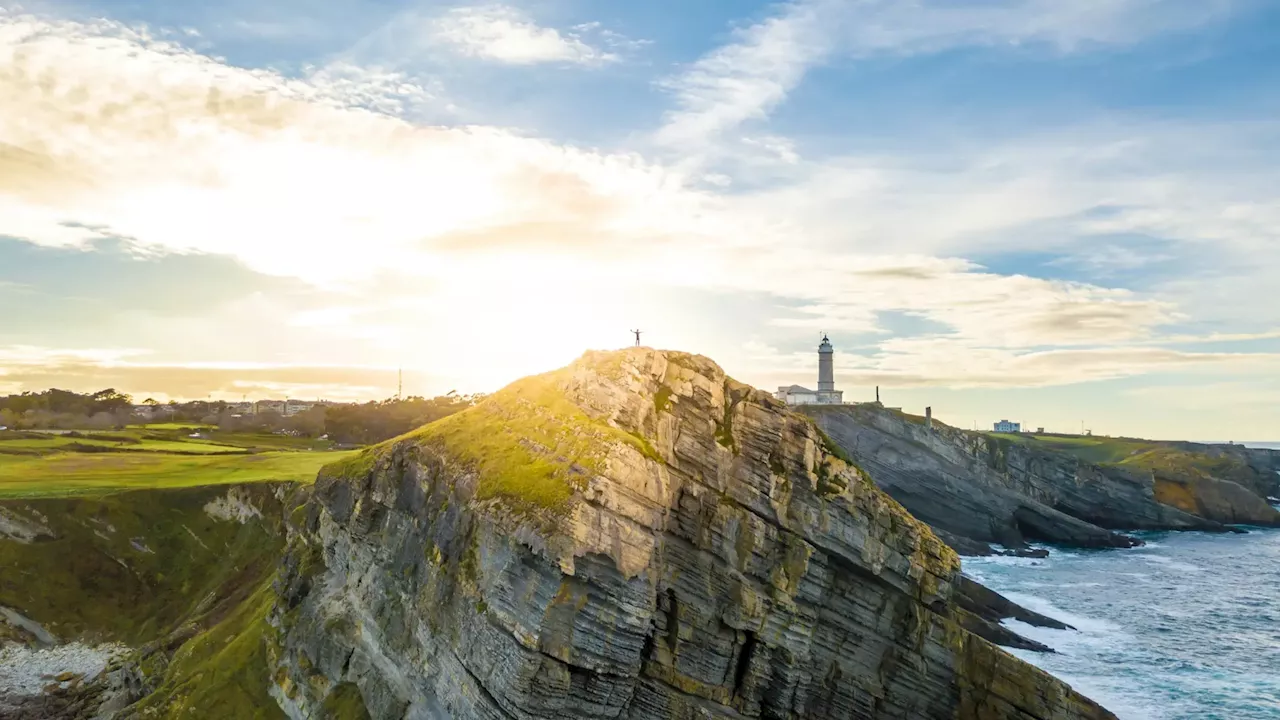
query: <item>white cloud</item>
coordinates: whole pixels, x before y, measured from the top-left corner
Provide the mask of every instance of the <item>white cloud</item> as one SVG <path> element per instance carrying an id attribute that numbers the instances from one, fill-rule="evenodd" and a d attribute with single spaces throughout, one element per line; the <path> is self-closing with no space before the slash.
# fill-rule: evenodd
<path id="1" fill-rule="evenodd" d="M 1038 350 L 1012 350 L 987 346 L 962 338 L 892 338 L 871 355 L 856 355 L 838 351 L 836 371 L 841 384 L 847 387 L 866 387 L 885 384 L 900 388 L 932 387 L 973 388 L 1050 387 L 1124 378 L 1159 372 L 1224 372 L 1239 376 L 1249 372 L 1263 378 L 1280 370 L 1280 354 L 1188 352 L 1150 347 L 1103 347 Z M 766 345 L 754 344 L 743 348 L 744 361 L 763 385 L 772 386 L 812 375 L 814 365 L 813 350 L 785 353 Z"/>
<path id="2" fill-rule="evenodd" d="M 1204 383 L 1191 389 L 1184 386 L 1170 385 L 1159 385 L 1127 389 L 1124 394 L 1139 403 L 1154 402 L 1185 412 L 1204 413 L 1211 414 L 1226 407 L 1235 413 L 1247 408 L 1273 413 L 1275 408 L 1280 405 L 1280 385 L 1275 382 L 1273 373 L 1270 377 L 1251 378 L 1247 381 L 1240 380 Z M 1252 428 L 1249 432 L 1258 432 L 1258 428 Z"/>
<path id="3" fill-rule="evenodd" d="M 1085 46 L 1127 44 L 1158 34 L 1199 24 L 1220 16 L 1239 3 L 1228 0 L 1189 3 L 1178 0 L 1096 0 L 1066 3 L 1059 0 L 1007 0 L 975 3 L 950 0 L 863 0 L 855 3 L 839 0 L 794 0 L 781 6 L 776 14 L 736 32 L 734 41 L 707 54 L 681 73 L 660 83 L 674 94 L 677 105 L 655 137 L 660 144 L 695 147 L 749 121 L 763 119 L 787 97 L 812 67 L 835 57 L 926 54 L 957 47 L 1042 45 L 1059 52 L 1069 52 Z"/>
<path id="4" fill-rule="evenodd" d="M 678 207 L 698 200 L 679 191 L 680 180 L 635 156 L 581 151 L 495 129 L 418 127 L 362 107 L 396 106 L 404 93 L 397 78 L 356 71 L 316 73 L 311 82 L 290 81 L 268 72 L 238 69 L 116 26 L 48 22 L 21 15 L 0 19 L 0 231 L 49 245 L 75 245 L 102 234 L 86 228 L 100 228 L 146 247 L 233 255 L 259 271 L 331 284 L 389 268 L 426 276 L 451 274 L 432 245 L 584 245 L 639 236 L 659 238 L 696 230 L 696 217 Z"/>
<path id="5" fill-rule="evenodd" d="M 300 80 L 236 68 L 120 25 L 65 23 L 0 13 L 0 232 L 47 245 L 77 246 L 98 235 L 123 236 L 143 251 L 229 254 L 255 270 L 345 291 L 331 311 L 252 302 L 219 322 L 256 348 L 343 356 L 333 361 L 364 367 L 374 355 L 411 354 L 445 377 L 473 377 L 473 387 L 492 387 L 513 376 L 567 362 L 585 346 L 605 346 L 654 297 L 676 288 L 710 288 L 731 297 L 759 293 L 787 304 L 770 329 L 785 335 L 818 327 L 844 333 L 878 330 L 880 312 L 905 312 L 945 325 L 947 334 L 924 342 L 883 342 L 884 363 L 863 370 L 931 382 L 1043 384 L 1219 361 L 1217 355 L 1176 353 L 1150 346 L 1182 318 L 1181 302 L 1115 289 L 990 272 L 955 256 L 1029 242 L 1024 229 L 1055 221 L 1085 233 L 1149 229 L 1203 241 L 1244 235 L 1243 247 L 1263 248 L 1271 238 L 1275 171 L 1263 162 L 1205 164 L 1222 155 L 1187 131 L 1132 127 L 1132 134 L 1025 138 L 927 157 L 849 156 L 807 163 L 785 139 L 759 134 L 751 142 L 789 167 L 785 184 L 736 196 L 698 189 L 682 172 L 630 153 L 587 151 L 498 129 L 423 127 L 387 115 L 431 98 L 431 92 L 392 73 L 336 64 Z M 194 352 L 231 352 L 208 327 L 167 325 L 138 321 Z M 522 350 L 478 359 L 470 351 L 495 336 Z M 1170 166 L 1171 149 L 1190 146 L 1201 156 L 1199 162 Z M 798 39 L 783 35 L 759 40 L 783 57 Z M 734 110 L 705 126 L 717 132 L 738 122 Z M 1117 208 L 1104 216 L 1088 214 L 1098 205 Z M 1247 180 L 1230 181 L 1243 166 Z"/>
<path id="6" fill-rule="evenodd" d="M 820 0 L 815 2 L 799 2 L 788 4 L 781 13 L 737 32 L 735 42 L 717 49 L 696 62 L 683 73 L 661 84 L 675 95 L 678 109 L 669 114 L 657 137 L 659 144 L 686 145 L 715 136 L 748 120 L 764 118 L 797 85 L 809 67 L 831 51 L 833 37 L 824 23 L 834 14 L 841 3 Z"/>
<path id="7" fill-rule="evenodd" d="M 503 5 L 454 8 L 427 24 L 433 39 L 450 45 L 462 54 L 510 64 L 565 63 L 585 65 L 599 65 L 619 60 L 618 55 L 591 45 L 584 40 L 583 33 L 597 30 L 597 25 L 580 26 L 571 31 L 563 33 L 553 28 L 540 26 L 519 9 Z"/>

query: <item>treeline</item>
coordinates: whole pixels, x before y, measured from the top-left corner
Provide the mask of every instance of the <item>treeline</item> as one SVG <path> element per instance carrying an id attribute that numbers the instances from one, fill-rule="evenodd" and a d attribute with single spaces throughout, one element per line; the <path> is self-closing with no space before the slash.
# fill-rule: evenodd
<path id="1" fill-rule="evenodd" d="M 371 444 L 403 434 L 420 426 L 470 407 L 481 399 L 483 395 L 459 395 L 455 393 L 429 398 L 415 396 L 356 404 L 320 404 L 287 417 L 273 409 L 251 414 L 242 412 L 237 405 L 219 401 L 198 401 L 162 404 L 148 398 L 145 418 L 136 414 L 131 396 L 109 389 L 90 394 L 54 389 L 38 393 L 0 396 L 0 426 L 12 429 L 109 429 L 147 422 L 187 423 L 216 426 L 221 430 L 232 432 L 271 432 L 318 438 L 325 437 L 341 444 Z"/>
<path id="2" fill-rule="evenodd" d="M 479 400 L 479 396 L 462 396 L 451 394 L 433 398 L 411 397 L 406 399 L 346 405 L 336 405 L 325 408 L 325 431 L 329 438 L 339 443 L 370 444 L 401 435 L 423 425 L 450 415 L 471 406 Z"/>
<path id="3" fill-rule="evenodd" d="M 56 388 L 36 393 L 29 392 L 0 397 L 0 425 L 12 428 L 25 428 L 106 429 L 127 424 L 132 416 L 133 401 L 129 395 L 118 392 L 114 389 L 106 389 L 90 394 L 81 394 Z"/>

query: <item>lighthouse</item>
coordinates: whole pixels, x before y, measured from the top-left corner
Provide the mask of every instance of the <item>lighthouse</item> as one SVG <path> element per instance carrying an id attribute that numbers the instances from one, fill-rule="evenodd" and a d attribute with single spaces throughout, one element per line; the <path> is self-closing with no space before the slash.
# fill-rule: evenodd
<path id="1" fill-rule="evenodd" d="M 789 405 L 838 405 L 843 403 L 843 392 L 835 388 L 834 375 L 834 350 L 825 332 L 818 348 L 818 385 L 816 391 L 798 385 L 782 386 L 774 394 L 776 398 L 785 402 Z"/>
<path id="2" fill-rule="evenodd" d="M 824 334 L 818 349 L 819 357 L 818 393 L 829 392 L 835 392 L 833 361 L 833 348 L 826 334 Z"/>

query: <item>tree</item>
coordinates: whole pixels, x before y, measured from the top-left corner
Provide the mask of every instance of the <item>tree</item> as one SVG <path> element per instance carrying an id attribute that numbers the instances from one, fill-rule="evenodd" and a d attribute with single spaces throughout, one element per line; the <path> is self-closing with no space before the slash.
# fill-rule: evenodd
<path id="1" fill-rule="evenodd" d="M 298 413 L 285 420 L 285 428 L 308 437 L 318 437 L 326 433 L 326 408 L 322 406 L 317 406 Z"/>
<path id="2" fill-rule="evenodd" d="M 349 405 L 331 406 L 327 409 L 325 420 L 326 431 L 331 439 L 343 444 L 371 444 L 394 437 L 472 406 L 475 401 L 473 396 L 460 396 L 455 393 L 430 399 L 414 396 L 408 398 Z"/>

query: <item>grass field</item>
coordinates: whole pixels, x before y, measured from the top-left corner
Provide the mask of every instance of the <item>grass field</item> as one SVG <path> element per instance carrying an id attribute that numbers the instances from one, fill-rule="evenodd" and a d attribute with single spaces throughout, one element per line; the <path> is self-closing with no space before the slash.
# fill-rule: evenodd
<path id="1" fill-rule="evenodd" d="M 1230 479 L 1249 476 L 1247 468 L 1231 458 L 1217 457 L 1190 452 L 1167 443 L 1129 438 L 1114 438 L 1091 436 L 1074 436 L 1011 434 L 991 434 L 994 436 L 1029 446 L 1069 453 L 1087 462 L 1103 465 L 1113 465 L 1137 470 L 1154 471 L 1176 476 L 1212 476 Z"/>
<path id="2" fill-rule="evenodd" d="M 1098 464 L 1121 463 L 1134 456 L 1162 447 L 1160 443 L 1134 439 L 1087 436 L 1069 436 L 990 433 L 994 436 L 1020 443 L 1069 453 L 1085 461 Z"/>
<path id="3" fill-rule="evenodd" d="M 342 459 L 353 453 L 348 452 L 272 452 L 236 455 L 178 455 L 162 453 L 63 453 L 47 456 L 0 455 L 0 498 L 39 497 L 104 494 L 128 489 L 185 487 L 268 481 L 311 482 L 322 465 Z"/>
<path id="4" fill-rule="evenodd" d="M 158 452 L 192 454 L 210 454 L 243 453 L 248 451 L 243 447 L 229 444 L 219 444 L 201 441 L 190 441 L 139 439 L 132 438 L 112 440 L 96 434 L 91 438 L 80 438 L 63 435 L 48 435 L 40 438 L 0 439 L 0 455 L 48 455 L 74 451 L 91 452 L 88 448 L 119 452 Z"/>
<path id="5" fill-rule="evenodd" d="M 230 432 L 207 429 L 195 433 L 191 427 L 171 424 L 130 427 L 124 430 L 42 431 L 0 431 L 0 455 L 48 455 L 63 452 L 91 452 L 113 450 L 123 452 L 158 452 L 188 454 L 214 454 L 279 450 L 319 451 L 331 449 L 333 444 L 327 440 L 264 433 Z"/>
<path id="6" fill-rule="evenodd" d="M 151 423 L 147 424 L 139 424 L 129 426 L 133 428 L 156 431 L 206 430 L 214 429 L 216 426 L 201 423 Z"/>

